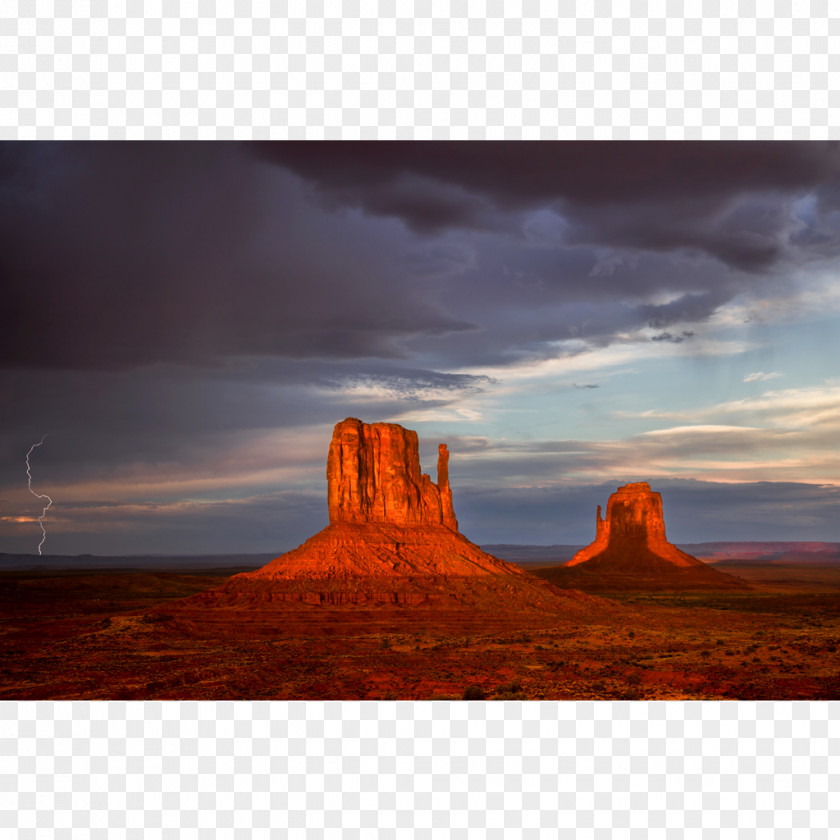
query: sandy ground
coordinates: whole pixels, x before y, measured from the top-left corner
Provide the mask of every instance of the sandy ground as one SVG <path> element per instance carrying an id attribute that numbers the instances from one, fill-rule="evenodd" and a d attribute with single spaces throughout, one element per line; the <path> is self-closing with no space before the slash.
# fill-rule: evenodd
<path id="1" fill-rule="evenodd" d="M 221 585 L 227 577 L 214 573 L 0 572 L 0 699 L 314 699 L 461 699 L 465 696 L 516 700 L 655 699 L 840 699 L 840 570 L 836 567 L 774 567 L 728 567 L 750 581 L 751 589 L 740 592 L 600 592 L 591 609 L 556 613 L 477 612 L 446 605 L 415 607 L 324 607 L 299 604 L 256 608 L 203 609 L 184 598 Z"/>

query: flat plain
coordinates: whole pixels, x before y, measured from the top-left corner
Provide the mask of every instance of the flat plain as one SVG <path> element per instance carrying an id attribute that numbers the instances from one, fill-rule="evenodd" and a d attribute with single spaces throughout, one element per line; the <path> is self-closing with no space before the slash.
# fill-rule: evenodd
<path id="1" fill-rule="evenodd" d="M 143 572 L 138 570 L 0 571 L 0 700 L 230 700 L 476 700 L 819 700 L 840 699 L 840 566 L 754 563 L 725 567 L 749 582 L 749 590 L 716 592 L 621 591 L 582 595 L 568 615 L 556 613 L 474 612 L 443 603 L 417 606 L 325 606 L 293 604 L 205 609 L 196 595 L 220 587 L 236 569 Z M 550 579 L 551 568 L 533 572 Z"/>

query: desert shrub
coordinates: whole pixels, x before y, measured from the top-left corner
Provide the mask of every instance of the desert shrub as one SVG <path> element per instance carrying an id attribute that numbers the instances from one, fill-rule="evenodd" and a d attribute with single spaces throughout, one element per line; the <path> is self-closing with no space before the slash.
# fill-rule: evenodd
<path id="1" fill-rule="evenodd" d="M 465 689 L 462 696 L 463 700 L 486 700 L 486 695 L 479 685 L 473 685 L 466 688 Z"/>
<path id="2" fill-rule="evenodd" d="M 628 701 L 633 701 L 644 700 L 645 694 L 642 689 L 635 687 L 629 687 L 622 690 L 615 692 L 614 699 Z"/>
<path id="3" fill-rule="evenodd" d="M 493 692 L 497 694 L 502 693 L 510 694 L 521 693 L 522 689 L 521 683 L 514 681 L 510 683 L 498 686 Z"/>
<path id="4" fill-rule="evenodd" d="M 492 692 L 492 699 L 498 701 L 521 701 L 529 699 L 522 689 L 521 683 L 517 681 L 512 682 L 498 686 Z"/>
<path id="5" fill-rule="evenodd" d="M 174 615 L 170 614 L 158 613 L 160 614 L 147 614 L 141 617 L 140 621 L 145 624 L 156 624 L 165 622 L 174 618 Z"/>

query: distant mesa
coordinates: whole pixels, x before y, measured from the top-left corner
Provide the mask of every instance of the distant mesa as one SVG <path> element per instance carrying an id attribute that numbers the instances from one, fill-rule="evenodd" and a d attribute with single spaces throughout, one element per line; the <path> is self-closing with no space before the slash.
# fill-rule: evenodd
<path id="1" fill-rule="evenodd" d="M 652 491 L 647 481 L 620 486 L 609 498 L 605 518 L 601 514 L 601 506 L 596 509 L 596 540 L 581 550 L 563 567 L 546 571 L 543 576 L 557 583 L 564 582 L 585 589 L 701 589 L 741 588 L 746 585 L 741 579 L 721 572 L 674 546 L 666 538 L 661 493 Z"/>
<path id="2" fill-rule="evenodd" d="M 665 560 L 678 567 L 687 568 L 705 564 L 668 542 L 666 537 L 661 494 L 652 490 L 646 481 L 621 486 L 608 499 L 606 518 L 601 517 L 601 505 L 597 507 L 595 541 L 577 553 L 566 566 L 571 567 L 609 555 L 630 556 L 630 560 L 648 559 L 652 556 Z"/>
<path id="3" fill-rule="evenodd" d="M 439 446 L 436 483 L 421 473 L 417 433 L 390 423 L 367 424 L 353 417 L 336 424 L 329 449 L 326 474 L 330 525 L 299 546 L 257 570 L 233 576 L 223 589 L 197 597 L 240 605 L 291 602 L 327 605 L 375 603 L 418 605 L 443 601 L 450 606 L 457 604 L 522 610 L 570 609 L 570 605 L 601 602 L 582 593 L 564 591 L 531 576 L 517 566 L 487 554 L 459 533 L 448 476 L 449 453 L 445 444 Z"/>

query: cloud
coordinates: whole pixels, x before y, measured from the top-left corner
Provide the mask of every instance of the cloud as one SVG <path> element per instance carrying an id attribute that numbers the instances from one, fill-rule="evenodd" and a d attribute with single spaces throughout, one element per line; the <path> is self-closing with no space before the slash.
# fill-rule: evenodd
<path id="1" fill-rule="evenodd" d="M 277 555 L 296 546 L 328 524 L 325 494 L 292 489 L 209 501 L 137 502 L 115 503 L 108 500 L 62 505 L 50 523 L 51 553 L 138 554 L 167 552 L 189 554 L 239 552 L 269 552 Z M 840 493 L 836 486 L 797 482 L 726 483 L 658 477 L 652 481 L 653 489 L 662 493 L 667 535 L 674 542 L 698 542 L 716 540 L 838 540 L 836 514 Z M 475 486 L 463 476 L 453 483 L 455 508 L 463 534 L 477 543 L 562 544 L 586 544 L 594 538 L 596 505 L 604 506 L 610 494 L 626 480 L 619 476 L 600 481 L 516 487 L 504 484 Z M 6 551 L 32 552 L 40 536 L 35 522 L 0 522 L 0 534 Z M 628 477 L 647 479 L 649 474 Z"/>
<path id="2" fill-rule="evenodd" d="M 767 373 L 755 372 L 745 375 L 743 381 L 746 383 L 757 381 L 767 381 L 782 376 L 782 373 L 778 371 Z"/>
<path id="3" fill-rule="evenodd" d="M 272 356 L 288 358 L 403 358 L 405 338 L 425 334 L 438 337 L 474 327 L 427 299 L 405 268 L 404 255 L 413 241 L 398 225 L 323 212 L 307 201 L 298 180 L 231 144 L 57 144 L 4 145 L 5 164 L 12 174 L 0 187 L 0 274 L 8 280 L 0 313 L 0 358 L 4 367 L 118 370 L 162 362 L 214 365 L 234 356 Z"/>
<path id="4" fill-rule="evenodd" d="M 692 338 L 695 334 L 695 332 L 690 330 L 685 330 L 678 334 L 673 334 L 667 331 L 651 337 L 651 340 L 655 342 L 659 342 L 663 341 L 676 344 L 682 343 L 684 340 Z"/>
<path id="5" fill-rule="evenodd" d="M 155 501 L 120 502 L 90 500 L 83 503 L 66 503 L 57 508 L 49 523 L 50 553 L 61 554 L 91 553 L 98 554 L 160 554 L 162 545 L 168 553 L 204 554 L 269 552 L 278 555 L 291 549 L 328 524 L 328 510 L 323 494 L 295 489 L 284 491 L 207 501 L 180 500 L 162 503 Z M 0 537 L 9 551 L 33 552 L 33 525 L 4 523 L 0 518 Z"/>
<path id="6" fill-rule="evenodd" d="M 556 142 L 536 143 L 520 141 L 476 144 L 445 141 L 419 142 L 376 143 L 294 142 L 255 144 L 254 149 L 264 157 L 297 172 L 338 195 L 343 189 L 363 203 L 367 189 L 379 190 L 408 174 L 444 184 L 455 184 L 506 209 L 545 205 L 560 197 L 583 206 L 629 204 L 694 196 L 729 196 L 735 191 L 812 188 L 838 172 L 837 150 L 829 143 L 752 143 L 747 156 L 742 142 L 652 142 L 638 143 Z M 402 211 L 411 218 L 411 207 Z"/>
<path id="7" fill-rule="evenodd" d="M 441 371 L 551 357 L 558 342 L 584 341 L 583 351 L 606 345 L 650 327 L 665 341 L 684 339 L 737 298 L 757 289 L 754 272 L 796 258 L 803 267 L 811 256 L 805 229 L 823 224 L 836 203 L 830 185 L 839 165 L 836 147 L 818 143 L 653 143 L 345 144 L 295 142 L 271 144 L 3 144 L 0 148 L 0 273 L 9 279 L 0 311 L 0 360 L 8 368 L 125 370 L 155 364 L 225 365 L 232 359 L 342 362 L 362 359 Z M 766 296 L 773 283 L 765 276 L 760 292 Z M 793 200 L 809 191 L 820 198 Z"/>
<path id="8" fill-rule="evenodd" d="M 801 195 L 834 178 L 840 170 L 837 147 L 828 143 L 751 143 L 748 156 L 742 143 L 664 142 L 606 144 L 593 142 L 555 143 L 510 142 L 475 144 L 449 142 L 397 143 L 375 144 L 296 143 L 258 144 L 258 154 L 303 176 L 339 204 L 360 207 L 369 213 L 396 217 L 420 232 L 436 232 L 447 228 L 496 229 L 499 214 L 521 214 L 542 208 L 555 208 L 568 222 L 568 239 L 573 242 L 655 250 L 696 249 L 734 268 L 751 271 L 770 267 L 784 255 L 788 235 L 797 229 L 787 212 L 756 197 L 766 193 Z M 593 272 L 611 271 L 609 258 L 600 260 Z"/>
<path id="9" fill-rule="evenodd" d="M 383 371 L 378 373 L 338 373 L 330 378 L 325 378 L 324 383 L 349 398 L 362 399 L 372 398 L 381 400 L 394 398 L 411 403 L 446 401 L 478 393 L 495 382 L 490 376 L 448 373 L 405 369 Z"/>

